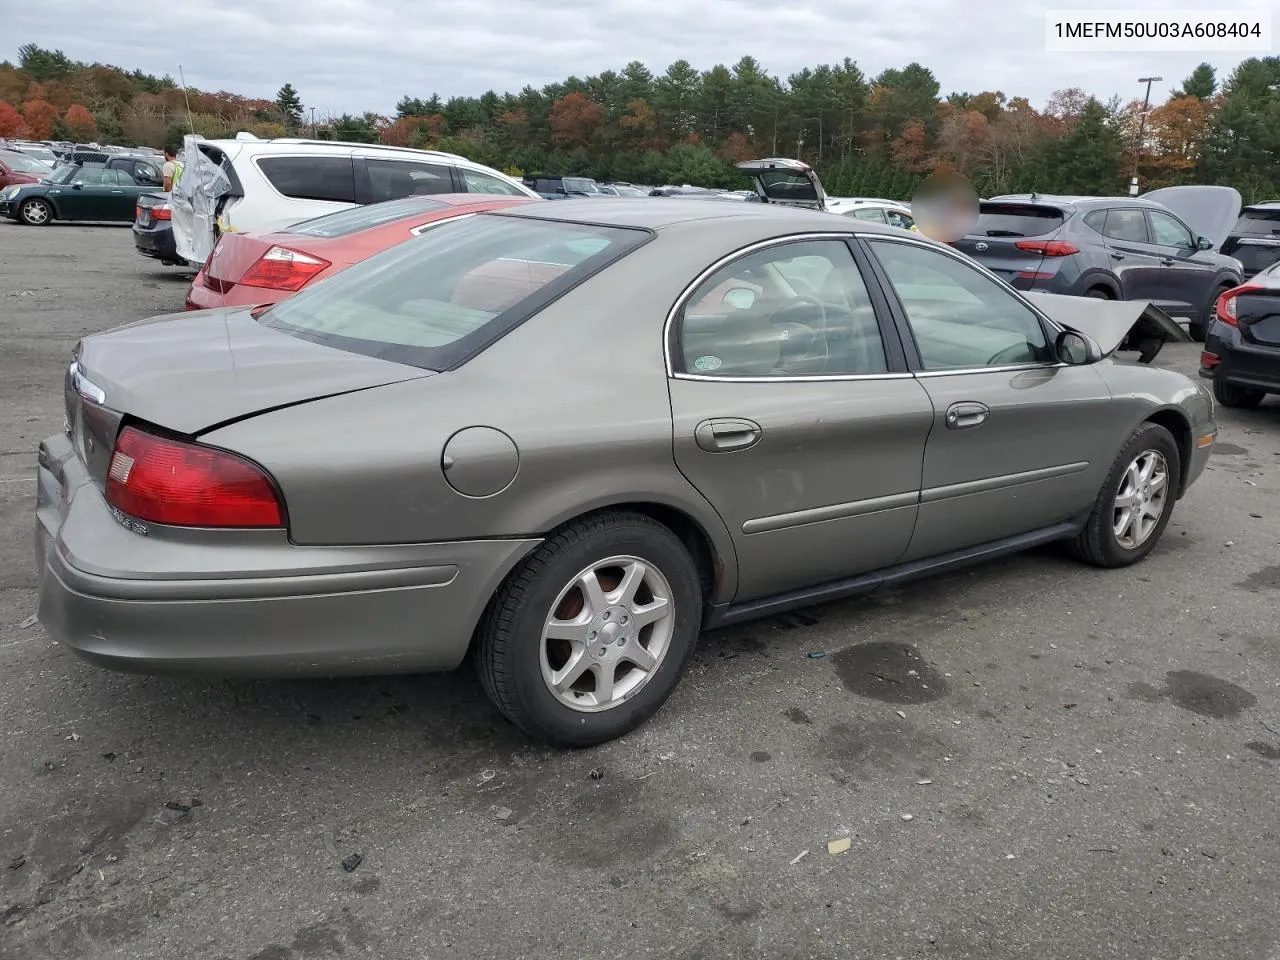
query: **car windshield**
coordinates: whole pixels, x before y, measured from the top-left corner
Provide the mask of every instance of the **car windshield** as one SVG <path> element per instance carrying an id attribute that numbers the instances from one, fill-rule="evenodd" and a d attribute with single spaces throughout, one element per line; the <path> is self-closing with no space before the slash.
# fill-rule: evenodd
<path id="1" fill-rule="evenodd" d="M 448 209 L 450 205 L 418 196 L 412 196 L 340 211 L 296 224 L 282 231 L 284 233 L 320 238 L 334 238 L 344 236 L 417 214 Z"/>
<path id="2" fill-rule="evenodd" d="M 11 170 L 21 173 L 43 176 L 47 176 L 53 171 L 51 166 L 35 158 L 15 151 L 4 151 L 0 153 L 0 158 Z"/>
<path id="3" fill-rule="evenodd" d="M 48 179 L 54 184 L 67 184 L 78 180 L 82 182 L 99 183 L 102 179 L 103 167 L 89 167 L 78 164 L 65 164 L 58 167 Z"/>
<path id="4" fill-rule="evenodd" d="M 591 179 L 583 178 L 565 177 L 563 181 L 566 191 L 593 194 L 597 194 L 601 193 L 597 183 Z"/>
<path id="5" fill-rule="evenodd" d="M 433 370 L 450 370 L 565 291 L 647 240 L 648 231 L 484 214 L 448 222 L 353 266 L 258 314 L 259 322 L 280 331 L 341 349 Z"/>

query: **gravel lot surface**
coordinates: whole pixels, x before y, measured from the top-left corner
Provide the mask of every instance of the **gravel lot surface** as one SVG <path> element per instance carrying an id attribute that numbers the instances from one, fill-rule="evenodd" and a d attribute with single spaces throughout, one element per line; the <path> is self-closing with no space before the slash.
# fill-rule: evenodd
<path id="1" fill-rule="evenodd" d="M 280 960 L 472 958 L 1142 958 L 1280 959 L 1280 402 L 1248 414 L 1220 411 L 1222 438 L 1208 472 L 1179 507 L 1164 542 L 1145 563 L 1118 573 L 1087 569 L 1049 549 L 863 601 L 835 604 L 706 636 L 690 673 L 660 716 L 624 741 L 586 752 L 560 753 L 526 743 L 487 705 L 472 674 L 327 682 L 231 682 L 148 678 L 105 672 L 78 661 L 29 620 L 37 605 L 31 543 L 35 444 L 61 427 L 60 377 L 78 335 L 181 307 L 187 275 L 137 256 L 128 228 L 63 226 L 34 229 L 0 221 L 0 957 L 16 960 Z M 1196 346 L 1168 347 L 1159 361 L 1193 373 Z M 828 841 L 851 838 L 847 853 L 828 853 Z"/>

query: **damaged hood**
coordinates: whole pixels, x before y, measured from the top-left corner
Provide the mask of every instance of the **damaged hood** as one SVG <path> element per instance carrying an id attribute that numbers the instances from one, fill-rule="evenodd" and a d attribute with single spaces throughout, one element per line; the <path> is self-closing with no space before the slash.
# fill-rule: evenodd
<path id="1" fill-rule="evenodd" d="M 1187 185 L 1157 189 L 1143 194 L 1141 198 L 1161 204 L 1180 218 L 1194 231 L 1212 242 L 1214 250 L 1218 250 L 1226 240 L 1237 221 L 1243 206 L 1241 194 L 1232 187 L 1208 185 Z"/>
<path id="2" fill-rule="evenodd" d="M 1189 342 L 1193 339 L 1173 318 L 1148 301 L 1115 301 L 1055 294 L 1030 292 L 1025 295 L 1044 313 L 1061 326 L 1083 333 L 1098 344 L 1105 357 L 1124 346 L 1142 351 L 1142 362 L 1150 362 L 1165 342 Z"/>

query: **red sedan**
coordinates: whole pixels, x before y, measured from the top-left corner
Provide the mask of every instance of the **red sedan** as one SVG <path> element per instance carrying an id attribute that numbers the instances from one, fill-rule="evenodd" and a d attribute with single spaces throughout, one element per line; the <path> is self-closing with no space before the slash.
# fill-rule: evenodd
<path id="1" fill-rule="evenodd" d="M 210 256 L 194 278 L 184 303 L 188 310 L 269 304 L 284 300 L 311 283 L 402 242 L 434 224 L 482 212 L 537 201 L 532 198 L 467 194 L 439 194 L 409 197 L 348 209 L 300 223 L 271 234 L 221 234 Z"/>

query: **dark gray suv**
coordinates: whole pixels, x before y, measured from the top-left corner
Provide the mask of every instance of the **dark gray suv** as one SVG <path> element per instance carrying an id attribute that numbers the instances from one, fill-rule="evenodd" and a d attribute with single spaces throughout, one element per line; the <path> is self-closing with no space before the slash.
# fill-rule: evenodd
<path id="1" fill-rule="evenodd" d="M 1172 317 L 1186 321 L 1191 336 L 1202 342 L 1220 294 L 1243 281 L 1241 261 L 1215 252 L 1233 227 L 1240 210 L 1240 194 L 1228 187 L 1192 186 L 1161 189 L 1138 198 L 1115 198 L 1015 195 L 996 197 L 982 202 L 976 231 L 952 244 L 1019 289 L 1109 299 L 1152 301 Z"/>

